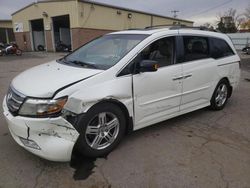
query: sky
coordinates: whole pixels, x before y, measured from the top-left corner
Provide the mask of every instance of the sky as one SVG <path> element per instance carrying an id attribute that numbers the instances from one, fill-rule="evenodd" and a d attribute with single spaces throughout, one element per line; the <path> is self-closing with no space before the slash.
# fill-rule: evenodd
<path id="1" fill-rule="evenodd" d="M 93 0 L 91 1 L 101 2 L 113 5 L 121 6 L 127 8 L 133 9 L 159 14 L 166 16 L 173 16 L 172 10 L 176 10 L 180 11 L 177 14 L 179 19 L 185 19 L 194 21 L 194 25 L 202 25 L 208 22 L 215 25 L 219 15 L 221 15 L 226 11 L 231 8 L 235 8 L 238 14 L 242 14 L 245 10 L 246 7 L 250 5 L 250 0 L 185 0 L 187 1 L 181 0 Z M 36 0 L 0 0 L 0 19 L 11 19 L 11 14 L 16 11 L 25 6 L 35 1 Z"/>

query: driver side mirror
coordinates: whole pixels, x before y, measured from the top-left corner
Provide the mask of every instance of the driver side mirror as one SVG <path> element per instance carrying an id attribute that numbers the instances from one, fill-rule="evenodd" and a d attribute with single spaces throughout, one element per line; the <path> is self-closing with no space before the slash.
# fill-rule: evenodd
<path id="1" fill-rule="evenodd" d="M 154 72 L 158 70 L 159 66 L 157 61 L 151 60 L 142 60 L 139 64 L 139 71 L 142 72 Z"/>

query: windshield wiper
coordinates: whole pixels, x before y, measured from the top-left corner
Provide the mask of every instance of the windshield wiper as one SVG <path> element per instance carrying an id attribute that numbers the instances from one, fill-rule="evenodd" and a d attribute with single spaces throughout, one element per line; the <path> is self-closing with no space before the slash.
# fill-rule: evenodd
<path id="1" fill-rule="evenodd" d="M 67 62 L 64 56 L 63 58 L 57 59 L 56 62 L 62 63 L 69 64 L 68 60 Z"/>
<path id="2" fill-rule="evenodd" d="M 88 63 L 76 60 L 72 61 L 68 61 L 71 63 L 85 67 L 86 65 L 88 67 L 97 69 L 97 67 L 93 64 Z"/>
<path id="3" fill-rule="evenodd" d="M 66 64 L 73 64 L 78 65 L 83 67 L 87 67 L 97 69 L 97 67 L 93 64 L 88 63 L 76 60 L 70 61 L 72 60 L 67 60 L 66 58 L 62 58 L 61 60 L 60 58 L 60 61 Z"/>

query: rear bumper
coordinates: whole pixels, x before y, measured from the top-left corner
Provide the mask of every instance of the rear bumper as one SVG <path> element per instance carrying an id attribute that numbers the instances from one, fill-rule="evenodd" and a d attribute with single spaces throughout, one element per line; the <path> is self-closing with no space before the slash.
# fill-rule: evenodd
<path id="1" fill-rule="evenodd" d="M 3 106 L 5 119 L 6 119 L 10 132 L 14 140 L 21 146 L 32 153 L 42 158 L 53 161 L 70 161 L 73 148 L 76 141 L 79 135 L 72 125 L 62 117 L 52 118 L 29 118 L 18 116 L 15 117 L 9 112 L 4 98 Z M 32 147 L 26 144 L 26 142 L 32 142 L 39 147 Z"/>

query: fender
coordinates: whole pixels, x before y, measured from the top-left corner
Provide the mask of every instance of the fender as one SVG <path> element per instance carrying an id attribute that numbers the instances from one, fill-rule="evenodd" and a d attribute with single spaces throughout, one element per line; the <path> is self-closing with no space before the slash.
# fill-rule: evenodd
<path id="1" fill-rule="evenodd" d="M 125 76 L 123 77 L 116 77 L 113 79 L 109 80 L 96 84 L 90 85 L 92 86 L 87 86 L 74 93 L 70 96 L 69 97 L 68 101 L 64 107 L 64 109 L 74 113 L 76 114 L 80 114 L 85 113 L 94 105 L 102 101 L 109 100 L 114 100 L 118 101 L 124 105 L 127 109 L 130 117 L 133 117 L 133 109 L 132 86 L 132 80 L 131 76 Z"/>

